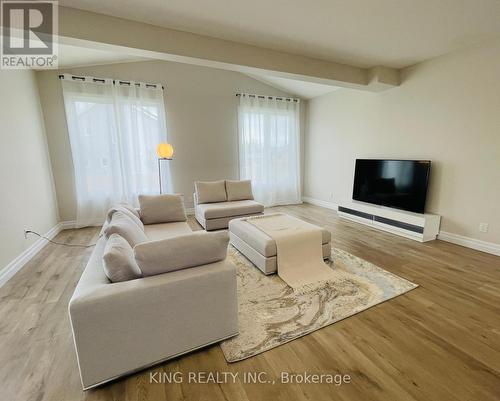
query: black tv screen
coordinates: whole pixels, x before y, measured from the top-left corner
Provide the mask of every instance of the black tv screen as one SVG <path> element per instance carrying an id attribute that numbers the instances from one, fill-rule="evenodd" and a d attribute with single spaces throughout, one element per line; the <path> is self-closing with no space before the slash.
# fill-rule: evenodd
<path id="1" fill-rule="evenodd" d="M 404 210 L 419 213 L 424 213 L 431 162 L 423 160 L 389 160 L 367 159 L 356 159 L 353 195 L 353 199 L 365 202 Z"/>

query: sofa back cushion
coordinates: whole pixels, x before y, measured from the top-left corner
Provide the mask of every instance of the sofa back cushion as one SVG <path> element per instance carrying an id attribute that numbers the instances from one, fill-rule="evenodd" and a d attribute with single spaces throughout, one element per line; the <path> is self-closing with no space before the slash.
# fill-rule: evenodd
<path id="1" fill-rule="evenodd" d="M 135 259 L 144 277 L 160 274 L 206 264 L 217 262 L 226 258 L 229 239 L 227 232 L 217 232 L 213 233 L 201 232 L 195 232 L 195 233 L 169 238 L 157 241 L 153 241 L 137 245 L 134 249 Z"/>
<path id="2" fill-rule="evenodd" d="M 132 248 L 138 244 L 144 242 L 149 241 L 143 230 L 126 214 L 120 211 L 116 211 L 113 215 L 111 222 L 108 224 L 104 230 L 104 233 L 109 240 L 112 234 L 117 234 L 124 238 L 129 243 Z"/>
<path id="3" fill-rule="evenodd" d="M 105 274 L 112 283 L 117 282 L 126 281 L 142 277 L 142 274 L 135 260 L 133 250 L 129 243 L 122 237 L 117 234 L 112 234 L 107 241 L 104 249 L 103 258 L 103 265 Z"/>
<path id="4" fill-rule="evenodd" d="M 154 224 L 174 222 L 182 222 L 187 220 L 184 206 L 182 198 L 180 195 L 168 194 L 162 195 L 139 195 L 140 213 L 143 224 Z"/>
<path id="5" fill-rule="evenodd" d="M 118 204 L 113 206 L 108 210 L 107 215 L 106 222 L 110 222 L 111 221 L 114 214 L 114 213 L 119 211 L 130 217 L 134 223 L 138 225 L 138 227 L 142 230 L 144 230 L 144 226 L 142 222 L 139 217 L 139 214 L 134 208 L 125 206 L 125 204 Z M 131 211 L 133 210 L 134 212 Z"/>
<path id="6" fill-rule="evenodd" d="M 226 180 L 226 184 L 227 200 L 229 201 L 248 200 L 252 200 L 254 199 L 253 195 L 252 190 L 251 180 Z"/>
<path id="7" fill-rule="evenodd" d="M 224 202 L 227 201 L 227 197 L 225 183 L 224 179 L 219 181 L 203 182 L 199 181 L 195 182 L 195 189 L 196 193 L 197 203 L 201 204 L 208 203 Z"/>

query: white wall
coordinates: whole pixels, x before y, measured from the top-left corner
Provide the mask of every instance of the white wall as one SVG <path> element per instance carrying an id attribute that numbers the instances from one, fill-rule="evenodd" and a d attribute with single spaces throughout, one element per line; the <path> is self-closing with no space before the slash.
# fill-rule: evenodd
<path id="1" fill-rule="evenodd" d="M 0 71 L 0 183 L 1 187 L 0 206 L 0 271 L 31 245 L 38 238 L 32 237 L 28 240 L 24 238 L 24 229 L 31 229 L 44 234 L 58 223 L 56 202 L 40 104 L 34 72 L 28 71 Z"/>
<path id="2" fill-rule="evenodd" d="M 76 207 L 71 152 L 66 124 L 61 86 L 57 75 L 63 72 L 82 75 L 161 83 L 165 86 L 165 99 L 169 141 L 174 145 L 175 153 L 171 166 L 174 192 L 185 194 L 187 206 L 192 205 L 193 184 L 195 180 L 230 179 L 238 179 L 238 151 L 237 110 L 238 98 L 234 95 L 238 92 L 244 92 L 273 95 L 288 95 L 276 89 L 240 73 L 171 62 L 155 61 L 147 61 L 80 68 L 57 71 L 48 71 L 38 72 L 37 76 L 44 113 L 58 199 L 60 216 L 62 221 L 74 220 L 76 213 Z"/>
<path id="3" fill-rule="evenodd" d="M 310 197 L 336 203 L 351 199 L 355 158 L 404 158 L 433 160 L 427 210 L 442 215 L 441 230 L 493 243 L 500 244 L 500 39 L 485 45 L 453 53 L 418 65 L 404 71 L 402 86 L 378 94 L 342 89 L 309 101 L 306 140 L 304 195 Z M 489 233 L 479 233 L 478 227 L 480 222 L 489 222 Z"/>

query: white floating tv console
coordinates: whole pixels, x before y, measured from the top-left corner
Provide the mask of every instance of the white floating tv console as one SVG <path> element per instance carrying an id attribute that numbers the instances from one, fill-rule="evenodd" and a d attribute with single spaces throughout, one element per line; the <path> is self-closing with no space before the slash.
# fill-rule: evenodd
<path id="1" fill-rule="evenodd" d="M 338 208 L 338 215 L 344 218 L 395 234 L 422 242 L 430 241 L 436 239 L 439 232 L 441 216 L 432 214 L 421 214 L 354 201 L 340 204 Z"/>

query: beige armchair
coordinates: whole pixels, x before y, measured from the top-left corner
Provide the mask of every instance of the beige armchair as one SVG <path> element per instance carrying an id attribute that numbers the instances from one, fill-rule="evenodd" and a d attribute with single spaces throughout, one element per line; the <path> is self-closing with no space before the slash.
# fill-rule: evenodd
<path id="1" fill-rule="evenodd" d="M 207 231 L 228 228 L 229 221 L 233 219 L 238 218 L 263 214 L 264 210 L 264 206 L 254 200 L 251 185 L 251 181 L 247 180 L 242 181 L 220 180 L 222 181 L 204 182 L 195 182 L 195 192 L 193 196 L 195 209 L 195 218 Z"/>

